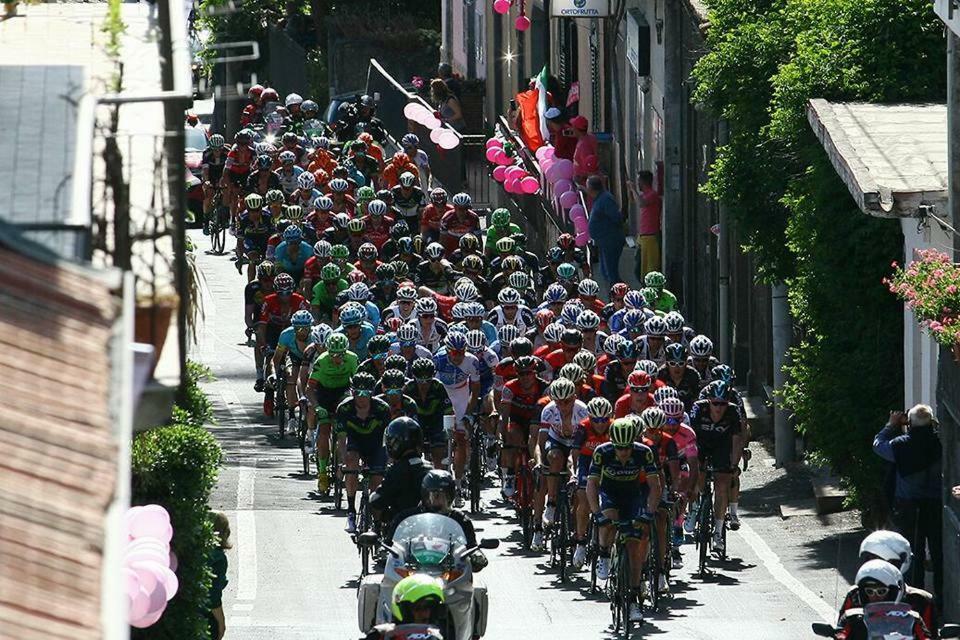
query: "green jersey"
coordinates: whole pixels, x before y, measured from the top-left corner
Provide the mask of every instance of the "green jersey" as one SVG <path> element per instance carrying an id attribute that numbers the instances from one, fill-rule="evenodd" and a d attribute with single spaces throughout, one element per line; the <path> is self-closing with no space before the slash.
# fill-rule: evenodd
<path id="1" fill-rule="evenodd" d="M 669 290 L 663 289 L 653 307 L 654 310 L 659 312 L 666 313 L 676 310 L 678 307 L 678 302 L 676 296 L 671 292 Z"/>
<path id="2" fill-rule="evenodd" d="M 346 351 L 343 356 L 342 363 L 334 363 L 329 352 L 323 353 L 314 364 L 310 379 L 317 381 L 321 387 L 332 389 L 349 387 L 352 376 L 358 371 L 358 358 L 356 354 L 350 351 Z"/>
<path id="3" fill-rule="evenodd" d="M 521 233 L 520 227 L 514 223 L 510 223 L 508 227 L 502 229 L 491 225 L 487 230 L 485 242 L 485 249 L 496 252 L 496 242 L 505 237 L 509 237 L 515 234 Z"/>
<path id="4" fill-rule="evenodd" d="M 337 294 L 348 288 L 348 283 L 343 279 L 336 280 L 336 292 L 332 294 L 327 290 L 326 285 L 324 281 L 317 282 L 313 288 L 312 304 L 327 313 L 332 312 L 335 306 L 335 301 Z"/>

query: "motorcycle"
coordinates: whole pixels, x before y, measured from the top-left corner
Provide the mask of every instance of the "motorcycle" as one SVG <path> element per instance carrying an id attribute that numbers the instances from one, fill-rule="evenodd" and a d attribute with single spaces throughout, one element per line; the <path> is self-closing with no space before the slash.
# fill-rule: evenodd
<path id="1" fill-rule="evenodd" d="M 829 638 L 846 638 L 853 640 L 919 640 L 915 632 L 918 616 L 907 603 L 879 602 L 865 605 L 862 609 L 851 609 L 846 612 L 846 624 L 842 629 L 823 623 L 812 623 L 812 631 L 819 636 Z M 960 625 L 948 624 L 940 628 L 939 638 L 960 638 Z"/>
<path id="2" fill-rule="evenodd" d="M 369 575 L 364 577 L 359 588 L 358 613 L 360 630 L 365 633 L 375 625 L 389 622 L 392 616 L 390 606 L 393 587 L 402 579 L 415 573 L 424 573 L 442 580 L 444 586 L 445 600 L 444 605 L 445 619 L 440 626 L 443 637 L 449 640 L 470 640 L 481 637 L 485 633 L 487 621 L 487 593 L 485 587 L 474 582 L 470 557 L 480 549 L 496 549 L 500 541 L 493 539 L 483 539 L 476 547 L 467 547 L 463 530 L 457 522 L 441 514 L 425 513 L 406 518 L 395 530 L 392 545 L 382 545 L 387 555 L 383 576 Z M 367 532 L 358 537 L 358 545 L 375 546 L 379 540 L 375 533 Z"/>

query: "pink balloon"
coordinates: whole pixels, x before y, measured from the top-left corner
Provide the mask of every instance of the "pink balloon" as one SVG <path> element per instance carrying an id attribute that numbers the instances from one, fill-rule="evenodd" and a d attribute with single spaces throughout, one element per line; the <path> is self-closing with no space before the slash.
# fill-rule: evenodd
<path id="1" fill-rule="evenodd" d="M 169 560 L 168 552 L 155 549 L 145 548 L 139 548 L 127 552 L 124 557 L 125 564 L 129 567 L 133 567 L 134 564 L 140 562 L 155 562 L 164 564 Z"/>
<path id="2" fill-rule="evenodd" d="M 551 160 L 555 159 L 555 148 L 552 146 L 546 146 L 542 148 L 547 150 L 544 153 L 544 160 Z"/>
<path id="3" fill-rule="evenodd" d="M 554 147 L 548 144 L 541 147 L 536 150 L 535 155 L 538 161 L 543 161 L 546 157 L 546 152 Z"/>
<path id="4" fill-rule="evenodd" d="M 488 149 L 495 147 L 502 148 L 503 142 L 498 138 L 494 137 L 487 140 L 484 146 Z"/>
<path id="5" fill-rule="evenodd" d="M 513 179 L 507 179 L 504 184 L 505 186 L 505 190 L 509 193 L 518 193 L 519 184 L 517 180 Z"/>
<path id="6" fill-rule="evenodd" d="M 545 176 L 550 169 L 555 163 L 555 161 L 551 159 L 547 159 L 539 163 L 541 174 Z"/>
<path id="7" fill-rule="evenodd" d="M 485 156 L 488 162 L 495 163 L 498 155 L 499 149 L 498 147 L 489 147 L 486 151 Z"/>
<path id="8" fill-rule="evenodd" d="M 413 102 L 411 102 L 406 104 L 403 110 L 404 116 L 408 119 L 415 120 L 415 117 L 419 110 L 420 104 Z"/>
<path id="9" fill-rule="evenodd" d="M 493 4 L 493 8 L 495 12 L 502 15 L 508 13 L 511 5 L 509 0 L 495 0 Z"/>
<path id="10" fill-rule="evenodd" d="M 129 529 L 131 537 L 136 538 L 146 536 L 150 536 L 158 538 L 167 543 L 172 536 L 172 530 L 170 527 L 169 515 L 165 509 L 158 505 L 147 505 L 132 518 Z"/>
<path id="11" fill-rule="evenodd" d="M 441 148 L 447 150 L 451 150 L 457 147 L 460 143 L 460 139 L 458 135 L 449 130 L 444 130 L 445 132 L 441 137 L 439 143 L 438 143 Z"/>
<path id="12" fill-rule="evenodd" d="M 492 174 L 493 178 L 498 182 L 503 182 L 506 178 L 506 167 L 502 166 L 498 166 L 493 169 Z"/>
<path id="13" fill-rule="evenodd" d="M 156 589 L 151 593 L 148 614 L 151 613 L 161 612 L 165 609 L 168 599 L 165 586 L 163 583 L 158 583 Z"/>
<path id="14" fill-rule="evenodd" d="M 560 195 L 559 200 L 561 206 L 565 209 L 569 209 L 575 205 L 579 202 L 579 197 L 577 192 L 573 191 L 566 191 Z"/>
<path id="15" fill-rule="evenodd" d="M 156 612 L 150 613 L 135 620 L 131 620 L 131 626 L 139 628 L 146 628 L 151 626 L 159 620 L 165 609 Z"/>
<path id="16" fill-rule="evenodd" d="M 515 24 L 515 28 L 519 31 L 523 32 L 529 29 L 531 25 L 530 19 L 526 15 L 521 15 L 516 19 Z"/>
<path id="17" fill-rule="evenodd" d="M 566 192 L 574 189 L 573 183 L 569 180 L 562 179 L 553 184 L 555 194 L 562 194 Z"/>
<path id="18" fill-rule="evenodd" d="M 129 605 L 128 606 L 128 621 L 132 623 L 146 615 L 148 613 L 151 600 L 150 595 L 142 589 L 138 588 L 137 592 L 131 599 L 128 594 Z"/>
<path id="19" fill-rule="evenodd" d="M 577 247 L 582 247 L 586 246 L 589 242 L 590 238 L 589 232 L 585 231 L 579 232 L 575 235 L 575 243 Z"/>
<path id="20" fill-rule="evenodd" d="M 148 536 L 144 536 L 130 541 L 127 547 L 128 552 L 141 549 L 152 549 L 160 551 L 165 555 L 169 552 L 169 544 L 157 538 Z"/>
<path id="21" fill-rule="evenodd" d="M 582 205 L 576 204 L 571 207 L 568 214 L 570 218 L 574 223 L 575 227 L 577 226 L 577 221 L 580 220 L 587 222 L 586 213 Z"/>
<path id="22" fill-rule="evenodd" d="M 547 180 L 550 184 L 554 184 L 558 182 L 562 178 L 561 171 L 562 167 L 557 163 L 555 163 L 546 171 L 545 176 Z"/>
<path id="23" fill-rule="evenodd" d="M 531 176 L 527 176 L 521 180 L 521 188 L 524 194 L 532 194 L 536 193 L 539 189 L 539 181 L 535 178 Z"/>
<path id="24" fill-rule="evenodd" d="M 523 173 L 523 169 L 517 165 L 513 165 L 506 168 L 506 175 L 511 178 L 515 179 L 519 179 L 519 175 Z"/>
<path id="25" fill-rule="evenodd" d="M 497 156 L 496 163 L 506 166 L 510 165 L 515 161 L 501 149 Z"/>
<path id="26" fill-rule="evenodd" d="M 562 159 L 556 162 L 558 169 L 560 179 L 572 180 L 574 173 L 574 166 L 572 161 L 567 159 Z"/>
<path id="27" fill-rule="evenodd" d="M 432 142 L 439 145 L 441 138 L 443 135 L 443 129 L 438 128 L 431 131 L 429 137 Z"/>

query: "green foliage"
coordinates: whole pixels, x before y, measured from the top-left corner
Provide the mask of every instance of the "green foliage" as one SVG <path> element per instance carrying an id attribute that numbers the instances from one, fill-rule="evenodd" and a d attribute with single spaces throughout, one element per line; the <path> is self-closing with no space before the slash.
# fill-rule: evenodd
<path id="1" fill-rule="evenodd" d="M 214 437 L 202 426 L 212 415 L 209 401 L 197 385 L 199 378 L 210 373 L 197 363 L 189 363 L 190 383 L 185 406 L 175 408 L 172 424 L 136 434 L 132 446 L 132 505 L 159 504 L 169 512 L 174 532 L 171 547 L 178 559 L 179 590 L 158 622 L 145 630 L 131 629 L 131 637 L 135 640 L 182 638 L 205 640 L 209 637 L 205 608 L 212 577 L 207 565 L 208 554 L 215 547 L 215 536 L 208 515 L 208 498 L 217 480 L 223 453 Z"/>
<path id="2" fill-rule="evenodd" d="M 712 0 L 707 52 L 692 73 L 697 84 L 693 98 L 729 124 L 729 140 L 719 151 L 703 191 L 728 206 L 745 249 L 753 253 L 761 279 L 789 284 L 791 308 L 799 334 L 787 371 L 791 379 L 783 396 L 815 456 L 831 464 L 859 489 L 875 488 L 876 462 L 870 450 L 870 438 L 890 408 L 899 406 L 902 393 L 901 311 L 881 284 L 891 262 L 903 253 L 899 227 L 895 222 L 875 219 L 861 213 L 831 166 L 807 122 L 807 100 L 902 102 L 942 101 L 945 91 L 945 59 L 942 29 L 927 0 Z"/>
<path id="3" fill-rule="evenodd" d="M 121 37 L 126 31 L 126 26 L 122 19 L 122 5 L 121 0 L 109 0 L 106 18 L 101 28 L 102 32 L 106 34 L 106 41 L 104 47 L 108 56 L 117 68 L 112 75 L 110 82 L 110 89 L 118 93 L 121 89 L 121 77 L 119 67 L 121 48 Z"/>

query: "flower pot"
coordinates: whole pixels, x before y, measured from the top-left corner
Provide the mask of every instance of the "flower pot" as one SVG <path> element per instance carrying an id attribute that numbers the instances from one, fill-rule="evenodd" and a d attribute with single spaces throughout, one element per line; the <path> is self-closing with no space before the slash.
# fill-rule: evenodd
<path id="1" fill-rule="evenodd" d="M 153 306 L 135 307 L 135 319 L 134 338 L 136 342 L 151 344 L 154 348 L 155 355 L 153 365 L 150 370 L 151 378 L 159 361 L 168 331 L 173 312 L 175 307 L 171 305 L 157 304 Z"/>

